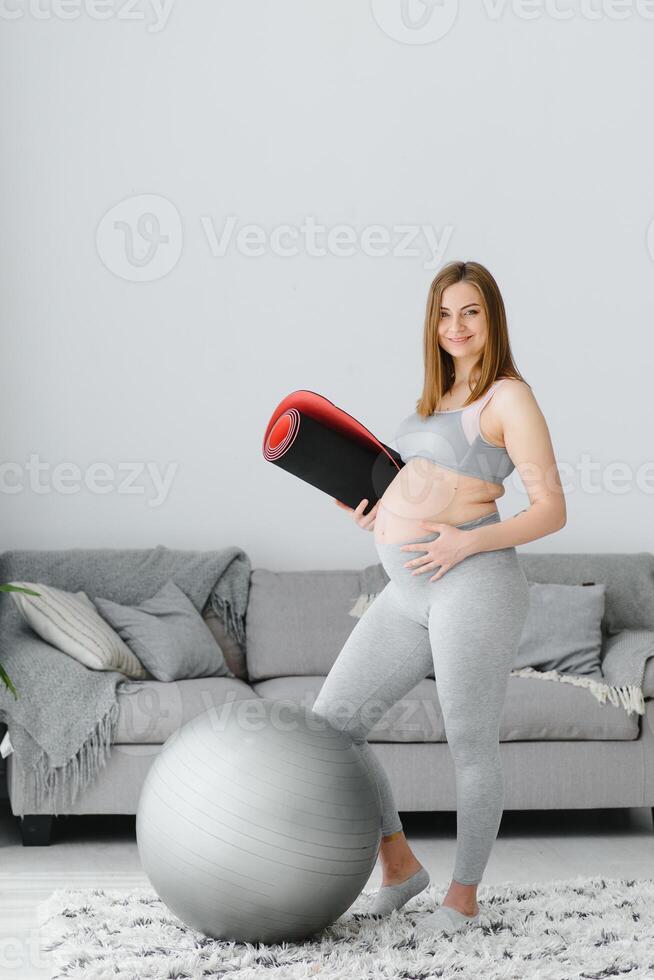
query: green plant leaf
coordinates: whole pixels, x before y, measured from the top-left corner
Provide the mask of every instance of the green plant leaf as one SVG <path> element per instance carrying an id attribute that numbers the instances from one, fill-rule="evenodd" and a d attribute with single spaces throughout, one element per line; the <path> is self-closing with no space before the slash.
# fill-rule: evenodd
<path id="1" fill-rule="evenodd" d="M 9 592 L 13 591 L 22 592 L 27 594 L 36 596 L 40 596 L 41 594 L 30 589 L 9 584 L 2 584 L 0 587 L 0 592 Z"/>
<path id="2" fill-rule="evenodd" d="M 26 588 L 17 586 L 10 584 L 0 584 L 0 592 L 6 592 L 17 591 L 32 595 L 38 596 L 41 594 Z M 0 680 L 4 683 L 5 687 L 13 693 L 15 699 L 17 700 L 18 696 L 15 688 L 12 682 L 1 663 L 0 664 Z"/>
<path id="3" fill-rule="evenodd" d="M 2 680 L 7 688 L 13 693 L 15 699 L 17 700 L 18 696 L 15 688 L 9 677 L 1 663 L 0 665 L 0 680 Z"/>

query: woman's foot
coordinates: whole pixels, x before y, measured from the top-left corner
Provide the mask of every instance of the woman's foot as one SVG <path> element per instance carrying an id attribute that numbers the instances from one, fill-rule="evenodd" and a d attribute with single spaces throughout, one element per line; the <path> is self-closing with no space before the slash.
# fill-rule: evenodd
<path id="1" fill-rule="evenodd" d="M 395 884 L 383 885 L 375 896 L 371 910 L 372 914 L 379 915 L 389 915 L 393 910 L 397 910 L 422 891 L 429 885 L 430 879 L 428 872 L 422 866 L 419 870 L 400 883 Z"/>
<path id="2" fill-rule="evenodd" d="M 393 909 L 399 909 L 409 900 L 427 887 L 430 880 L 428 872 L 424 869 L 411 850 L 402 830 L 382 838 L 380 853 L 383 869 L 382 885 L 375 898 L 372 909 L 373 914 L 388 915 Z"/>
<path id="3" fill-rule="evenodd" d="M 476 895 L 478 884 L 463 884 L 453 879 L 445 896 L 441 904 L 442 906 L 451 908 L 463 915 L 467 917 L 473 917 L 479 914 L 479 907 L 476 899 Z"/>
<path id="4" fill-rule="evenodd" d="M 455 908 L 451 906 L 440 905 L 433 911 L 421 918 L 414 927 L 414 932 L 417 937 L 423 939 L 436 938 L 440 935 L 460 932 L 478 925 L 480 920 L 480 915 L 468 916 L 461 913 Z"/>
<path id="5" fill-rule="evenodd" d="M 468 917 L 473 917 L 479 914 L 480 909 L 477 903 L 464 903 L 444 900 L 441 905 L 445 907 L 449 907 L 462 914 Z"/>

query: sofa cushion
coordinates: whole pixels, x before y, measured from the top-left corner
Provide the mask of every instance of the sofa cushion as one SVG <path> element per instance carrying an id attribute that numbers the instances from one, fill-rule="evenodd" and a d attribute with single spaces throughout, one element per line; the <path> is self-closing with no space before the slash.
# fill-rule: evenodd
<path id="1" fill-rule="evenodd" d="M 40 583 L 13 581 L 13 585 L 39 593 L 36 595 L 15 591 L 9 593 L 21 615 L 38 636 L 50 645 L 65 653 L 91 670 L 118 671 L 134 679 L 145 679 L 148 675 L 146 669 L 116 630 L 100 616 L 92 602 L 83 591 L 73 593 Z"/>
<path id="2" fill-rule="evenodd" d="M 534 582 L 529 584 L 529 606 L 519 643 L 514 669 L 529 667 L 544 672 L 551 670 L 595 677 L 601 681 L 602 621 L 605 609 L 605 587 L 603 583 L 584 586 Z"/>
<path id="3" fill-rule="evenodd" d="M 250 681 L 297 675 L 327 675 L 358 619 L 350 614 L 362 591 L 361 571 L 341 570 L 276 572 L 265 569 L 252 569 L 246 620 L 248 677 Z M 580 585 L 584 582 L 606 583 L 605 614 L 601 624 L 603 634 L 631 628 L 654 629 L 654 555 L 647 552 L 608 554 L 531 554 L 520 550 L 517 555 L 529 582 Z"/>
<path id="4" fill-rule="evenodd" d="M 164 682 L 154 680 L 128 681 L 117 686 L 117 699 L 119 706 L 119 715 L 113 744 L 161 744 L 182 725 L 213 706 L 225 705 L 228 711 L 230 702 L 259 698 L 247 682 L 237 678 L 221 677 L 207 677 Z"/>
<path id="5" fill-rule="evenodd" d="M 654 554 L 648 552 L 630 553 L 560 553 L 533 554 L 520 550 L 518 554 L 522 569 L 530 582 L 549 582 L 562 584 L 579 585 L 587 581 L 606 584 L 605 611 L 602 630 L 612 634 L 623 629 L 654 629 Z"/>
<path id="6" fill-rule="evenodd" d="M 248 677 L 250 681 L 294 675 L 326 675 L 358 620 L 350 614 L 362 589 L 359 572 L 332 570 L 320 571 L 276 572 L 263 569 L 253 569 L 250 578 L 250 586 L 246 618 L 246 641 Z"/>
<path id="7" fill-rule="evenodd" d="M 521 677 L 509 677 L 506 699 L 500 725 L 500 741 L 563 740 L 633 740 L 639 736 L 639 715 L 628 715 L 624 709 L 610 704 L 601 705 L 586 688 L 561 683 Z M 446 737 L 435 681 L 426 678 L 395 704 L 371 729 L 368 741 L 373 742 L 444 742 Z M 319 676 L 296 676 L 277 678 L 251 683 L 258 696 L 279 700 L 287 699 L 308 708 L 312 707 L 325 679 Z"/>
<path id="8" fill-rule="evenodd" d="M 228 676 L 230 672 L 219 646 L 201 614 L 182 590 L 170 579 L 159 588 L 155 594 L 136 605 L 124 605 L 102 597 L 96 597 L 94 601 L 99 612 L 113 627 L 155 679 L 166 682 L 184 679 L 211 676 Z"/>
<path id="9" fill-rule="evenodd" d="M 375 724 L 371 730 L 369 741 L 406 742 L 441 742 L 446 740 L 442 715 L 433 680 L 424 679 L 402 699 L 392 706 L 380 721 Z M 325 676 L 291 676 L 251 683 L 258 696 L 280 701 L 287 700 L 301 705 L 306 708 L 312 708 L 324 681 Z"/>

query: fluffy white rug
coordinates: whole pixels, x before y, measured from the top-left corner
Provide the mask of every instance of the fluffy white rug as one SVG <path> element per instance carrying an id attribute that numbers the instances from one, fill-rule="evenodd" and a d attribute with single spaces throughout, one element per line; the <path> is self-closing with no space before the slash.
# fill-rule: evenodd
<path id="1" fill-rule="evenodd" d="M 161 978 L 243 980 L 307 978 L 317 976 L 324 980 L 408 980 L 434 978 L 464 980 L 509 980 L 535 977 L 544 980 L 654 977 L 654 879 L 579 878 L 527 884 L 479 885 L 478 896 L 481 913 L 481 925 L 462 934 L 417 942 L 411 927 L 444 897 L 444 890 L 433 885 L 386 919 L 369 915 L 374 890 L 364 890 L 347 912 L 321 934 L 319 941 L 264 946 L 212 940 L 191 930 L 163 905 L 152 888 L 124 891 L 93 889 L 55 891 L 40 907 L 42 946 L 53 958 L 52 976 L 90 980 Z"/>

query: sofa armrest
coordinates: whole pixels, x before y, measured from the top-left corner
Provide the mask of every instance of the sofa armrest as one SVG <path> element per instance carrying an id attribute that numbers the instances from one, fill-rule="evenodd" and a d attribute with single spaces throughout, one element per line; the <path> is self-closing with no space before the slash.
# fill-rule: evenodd
<path id="1" fill-rule="evenodd" d="M 654 698 L 654 656 L 647 659 L 643 681 L 643 696 L 645 700 Z"/>

